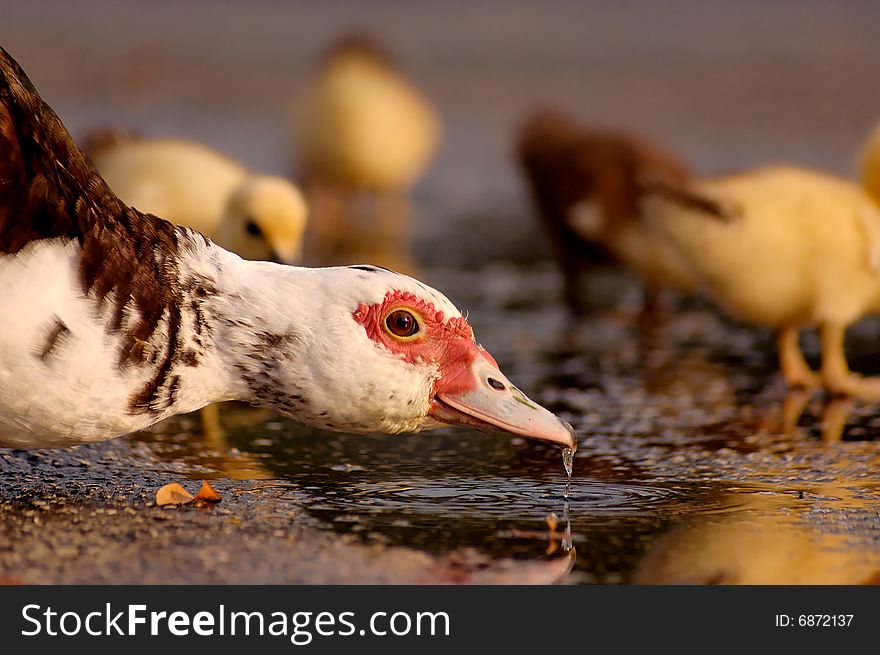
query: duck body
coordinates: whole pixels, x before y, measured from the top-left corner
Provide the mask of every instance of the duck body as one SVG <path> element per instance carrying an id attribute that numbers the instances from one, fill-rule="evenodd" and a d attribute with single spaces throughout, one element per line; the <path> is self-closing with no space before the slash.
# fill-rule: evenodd
<path id="1" fill-rule="evenodd" d="M 873 380 L 861 380 L 849 373 L 843 353 L 843 335 L 845 328 L 865 315 L 880 311 L 880 208 L 863 189 L 847 181 L 825 174 L 788 166 L 773 166 L 725 177 L 691 183 L 691 191 L 711 204 L 725 208 L 726 220 L 708 216 L 698 208 L 686 207 L 660 195 L 647 196 L 643 211 L 651 228 L 680 254 L 709 296 L 734 317 L 776 330 L 785 380 L 796 386 L 812 386 L 822 383 L 836 393 L 875 397 L 880 388 Z M 823 358 L 821 376 L 808 371 L 796 341 L 799 329 L 818 325 L 822 333 Z"/>
<path id="2" fill-rule="evenodd" d="M 265 407 L 323 429 L 352 432 L 408 432 L 459 424 L 540 438 L 575 449 L 572 428 L 530 400 L 503 376 L 493 358 L 478 344 L 465 318 L 444 295 L 412 278 L 368 265 L 315 269 L 244 260 L 195 231 L 124 205 L 73 142 L 57 116 L 41 99 L 17 63 L 0 48 L 0 282 L 0 446 L 22 448 L 64 446 L 107 439 L 139 429 L 171 415 L 225 400 L 238 400 Z"/>
<path id="3" fill-rule="evenodd" d="M 4 392 L 0 406 L 0 447 L 56 447 L 103 439 L 141 429 L 168 416 L 201 408 L 206 398 L 230 398 L 234 391 L 222 382 L 230 377 L 210 354 L 211 346 L 195 334 L 195 314 L 187 309 L 172 318 L 165 309 L 149 335 L 137 336 L 140 313 L 133 302 L 121 309 L 113 296 L 98 301 L 94 293 L 84 294 L 79 270 L 83 252 L 79 242 L 62 238 L 33 242 L 13 256 L 0 256 L 0 284 L 3 314 L 0 324 L 0 388 Z M 170 297 L 202 303 L 197 296 L 176 288 Z M 172 321 L 187 326 L 172 333 Z M 120 308 L 123 314 L 120 324 L 115 325 Z M 182 365 L 183 358 L 193 365 Z"/>
<path id="4" fill-rule="evenodd" d="M 233 160 L 201 144 L 177 139 L 148 139 L 124 136 L 108 139 L 92 138 L 93 146 L 88 148 L 88 154 L 113 191 L 126 203 L 144 212 L 151 213 L 202 232 L 221 245 L 248 259 L 278 259 L 287 263 L 295 263 L 300 259 L 302 237 L 307 217 L 306 201 L 294 185 L 280 177 L 252 173 Z"/>
<path id="5" fill-rule="evenodd" d="M 529 185 L 542 227 L 554 243 L 563 271 L 567 301 L 574 314 L 583 311 L 577 279 L 579 269 L 591 258 L 587 243 L 598 244 L 638 277 L 651 296 L 663 287 L 691 291 L 696 286 L 693 276 L 675 249 L 652 233 L 639 218 L 642 178 L 661 179 L 670 184 L 681 184 L 690 176 L 684 164 L 658 147 L 639 137 L 620 132 L 588 128 L 555 110 L 542 110 L 534 114 L 522 127 L 517 144 L 517 156 Z"/>

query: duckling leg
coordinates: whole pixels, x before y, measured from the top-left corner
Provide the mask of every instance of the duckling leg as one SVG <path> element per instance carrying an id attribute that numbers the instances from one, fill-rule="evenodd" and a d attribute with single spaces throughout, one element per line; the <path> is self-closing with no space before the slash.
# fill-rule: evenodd
<path id="1" fill-rule="evenodd" d="M 840 395 L 851 396 L 873 401 L 880 400 L 880 377 L 864 377 L 850 372 L 848 366 L 844 350 L 844 339 L 846 326 L 826 323 L 821 326 L 822 358 L 821 376 L 825 387 L 832 393 Z"/>
<path id="2" fill-rule="evenodd" d="M 662 286 L 653 283 L 645 282 L 642 288 L 642 305 L 638 317 L 638 322 L 641 328 L 646 329 L 652 328 L 663 320 L 665 313 L 664 295 Z"/>
<path id="3" fill-rule="evenodd" d="M 225 433 L 220 421 L 219 404 L 215 403 L 204 407 L 200 411 L 200 415 L 202 423 L 202 431 L 206 441 L 209 446 L 221 453 L 227 453 L 229 448 Z"/>
<path id="4" fill-rule="evenodd" d="M 811 370 L 804 358 L 799 345 L 799 327 L 785 327 L 776 333 L 776 342 L 780 365 L 786 384 L 791 387 L 814 388 L 821 385 L 820 375 Z"/>
<path id="5" fill-rule="evenodd" d="M 563 281 L 563 295 L 565 303 L 569 310 L 571 316 L 576 318 L 585 316 L 588 312 L 583 297 L 580 278 L 581 272 L 581 267 L 579 263 L 571 257 L 569 253 L 566 253 L 562 256 L 560 264 Z"/>
<path id="6" fill-rule="evenodd" d="M 345 198 L 343 192 L 324 182 L 317 180 L 311 180 L 306 185 L 307 197 L 312 217 L 307 226 L 307 251 L 315 264 L 326 265 L 334 263 L 333 259 L 339 250 L 341 235 L 347 232 L 344 225 Z"/>

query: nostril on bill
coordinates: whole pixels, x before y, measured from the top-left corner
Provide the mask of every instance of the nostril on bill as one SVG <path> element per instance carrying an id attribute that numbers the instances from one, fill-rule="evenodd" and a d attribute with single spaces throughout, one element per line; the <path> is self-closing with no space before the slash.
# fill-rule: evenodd
<path id="1" fill-rule="evenodd" d="M 487 380 L 487 384 L 495 390 L 502 391 L 506 390 L 505 385 L 501 382 L 493 378 L 489 377 Z"/>

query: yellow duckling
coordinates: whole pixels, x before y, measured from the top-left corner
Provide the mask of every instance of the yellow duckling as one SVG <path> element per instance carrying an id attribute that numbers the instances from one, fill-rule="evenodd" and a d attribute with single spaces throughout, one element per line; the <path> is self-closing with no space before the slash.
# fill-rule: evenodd
<path id="1" fill-rule="evenodd" d="M 350 36 L 333 45 L 320 62 L 299 107 L 295 138 L 301 171 L 313 211 L 318 218 L 310 225 L 318 253 L 332 256 L 348 236 L 360 243 L 400 238 L 406 231 L 408 219 L 408 191 L 425 169 L 437 147 L 440 130 L 438 117 L 426 98 L 402 74 L 378 45 L 363 36 Z M 370 196 L 371 219 L 376 224 L 353 237 L 351 221 L 342 222 L 364 195 Z"/>
<path id="2" fill-rule="evenodd" d="M 197 143 L 173 139 L 143 139 L 113 132 L 95 135 L 88 140 L 87 151 L 99 171 L 117 195 L 129 205 L 200 231 L 223 247 L 251 260 L 276 260 L 291 264 L 299 262 L 307 216 L 307 207 L 302 195 L 294 185 L 281 177 L 253 174 L 224 155 Z"/>
<path id="3" fill-rule="evenodd" d="M 651 227 L 680 253 L 711 297 L 735 318 L 775 329 L 781 368 L 787 384 L 794 386 L 825 386 L 831 393 L 880 400 L 880 378 L 863 378 L 849 372 L 844 352 L 845 329 L 867 314 L 880 311 L 880 207 L 865 189 L 833 176 L 789 166 L 776 166 L 689 184 L 687 201 L 660 182 L 644 201 L 644 214 Z M 821 332 L 822 362 L 818 376 L 805 362 L 798 343 L 800 329 L 817 324 Z M 863 181 L 880 179 L 880 158 L 875 147 L 868 147 L 863 158 Z M 706 211 L 710 207 L 724 211 Z"/>

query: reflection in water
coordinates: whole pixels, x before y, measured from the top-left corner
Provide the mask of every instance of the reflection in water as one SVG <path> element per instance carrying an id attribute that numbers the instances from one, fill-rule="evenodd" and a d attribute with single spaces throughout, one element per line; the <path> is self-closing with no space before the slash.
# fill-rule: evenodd
<path id="1" fill-rule="evenodd" d="M 469 551 L 459 551 L 438 559 L 434 567 L 432 578 L 441 583 L 506 585 L 507 584 L 553 584 L 563 581 L 570 572 L 576 559 L 576 551 L 572 548 L 567 551 L 557 552 L 552 556 L 531 561 L 527 560 L 515 560 L 507 558 L 489 562 Z"/>
<path id="2" fill-rule="evenodd" d="M 162 450 L 163 454 L 177 461 L 181 459 L 197 462 L 202 467 L 206 467 L 217 477 L 225 477 L 241 480 L 261 480 L 272 479 L 273 475 L 260 460 L 259 456 L 230 446 L 228 435 L 246 427 L 261 427 L 274 415 L 270 410 L 250 408 L 237 403 L 217 403 L 204 408 L 198 412 L 182 417 L 175 417 L 153 426 L 152 430 L 160 434 L 164 433 L 177 445 L 168 451 Z"/>
<path id="3" fill-rule="evenodd" d="M 855 409 L 857 401 L 850 397 L 833 397 L 825 400 L 822 406 L 820 423 L 822 441 L 829 443 L 838 442 L 842 440 L 847 421 Z M 781 429 L 784 434 L 794 436 L 798 435 L 798 424 L 810 400 L 817 394 L 810 390 L 794 389 L 787 392 L 781 408 Z"/>
<path id="4" fill-rule="evenodd" d="M 394 438 L 317 433 L 287 421 L 275 419 L 255 426 L 240 425 L 229 432 L 232 449 L 224 458 L 203 450 L 197 442 L 180 436 L 171 424 L 164 425 L 166 432 L 144 435 L 157 455 L 187 465 L 193 477 L 217 475 L 247 477 L 247 467 L 230 465 L 244 457 L 260 466 L 259 477 L 273 478 L 252 487 L 259 493 L 282 493 L 308 512 L 300 520 L 384 547 L 413 546 L 445 561 L 467 551 L 468 571 L 482 570 L 479 580 L 496 582 L 558 579 L 574 566 L 579 575 L 586 569 L 594 577 L 597 561 L 609 569 L 600 576 L 618 581 L 639 550 L 640 535 L 656 529 L 656 513 L 676 512 L 691 502 L 683 492 L 659 486 L 573 476 L 568 501 L 564 497 L 567 479 L 558 469 L 558 449 L 476 432 L 442 431 L 438 433 Z M 581 565 L 575 557 L 575 544 L 589 544 L 591 562 Z M 553 511 L 562 518 L 548 530 L 547 515 Z M 620 540 L 635 539 L 629 547 L 620 548 Z M 703 494 L 699 489 L 686 492 L 691 496 Z M 564 554 L 567 566 L 555 561 Z"/>
<path id="5" fill-rule="evenodd" d="M 830 526 L 819 525 L 802 516 L 803 512 L 788 497 L 747 494 L 747 505 L 732 513 L 706 517 L 692 517 L 657 540 L 639 564 L 633 576 L 633 582 L 641 584 L 859 584 L 876 580 L 880 565 L 880 554 L 872 541 L 827 531 Z M 819 489 L 822 494 L 845 494 L 849 502 L 867 509 L 868 502 L 860 503 L 842 487 Z M 730 495 L 727 502 L 738 506 L 743 500 L 743 494 Z"/>

